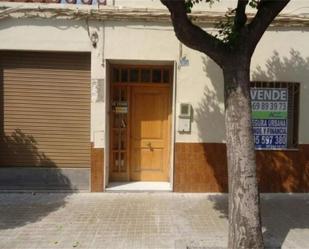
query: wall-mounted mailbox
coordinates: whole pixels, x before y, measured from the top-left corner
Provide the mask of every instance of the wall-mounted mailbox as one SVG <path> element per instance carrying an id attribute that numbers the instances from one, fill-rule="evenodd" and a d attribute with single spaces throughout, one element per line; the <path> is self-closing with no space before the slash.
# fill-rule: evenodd
<path id="1" fill-rule="evenodd" d="M 180 106 L 180 113 L 178 117 L 179 118 L 178 127 L 178 132 L 181 132 L 186 133 L 191 132 L 191 124 L 192 112 L 192 108 L 190 104 L 186 103 L 181 103 Z"/>

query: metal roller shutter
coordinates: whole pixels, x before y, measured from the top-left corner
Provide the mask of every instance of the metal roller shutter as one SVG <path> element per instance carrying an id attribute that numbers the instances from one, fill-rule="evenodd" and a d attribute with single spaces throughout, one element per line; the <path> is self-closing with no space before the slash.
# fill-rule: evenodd
<path id="1" fill-rule="evenodd" d="M 15 166 L 46 166 L 67 168 L 72 167 L 90 167 L 90 54 L 82 53 L 56 53 L 34 52 L 0 52 L 0 59 L 0 130 L 1 137 L 0 146 L 0 167 Z"/>

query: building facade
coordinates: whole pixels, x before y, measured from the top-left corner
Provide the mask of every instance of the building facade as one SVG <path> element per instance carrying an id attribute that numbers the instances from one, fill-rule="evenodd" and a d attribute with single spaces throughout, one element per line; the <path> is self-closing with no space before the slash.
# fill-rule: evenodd
<path id="1" fill-rule="evenodd" d="M 181 44 L 176 38 L 169 19 L 169 14 L 158 0 L 128 1 L 108 1 L 103 5 L 82 5 L 0 2 L 0 103 L 1 119 L 0 190 L 71 190 L 101 192 L 113 184 L 124 182 L 155 182 L 166 183 L 166 190 L 181 192 L 227 192 L 227 176 L 224 116 L 223 79 L 221 69 L 208 57 Z M 306 1 L 292 1 L 266 32 L 253 55 L 251 67 L 253 119 L 260 190 L 264 192 L 309 192 L 309 118 L 306 108 L 309 104 L 309 48 L 309 18 L 306 14 Z M 221 1 L 214 10 L 201 3 L 191 15 L 193 20 L 211 33 L 215 33 L 214 24 L 223 17 L 227 7 L 233 7 L 233 1 Z"/>

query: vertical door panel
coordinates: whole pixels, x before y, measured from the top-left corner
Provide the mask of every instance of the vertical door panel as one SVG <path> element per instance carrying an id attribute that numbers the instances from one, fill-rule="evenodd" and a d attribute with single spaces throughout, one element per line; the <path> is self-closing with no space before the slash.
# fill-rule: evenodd
<path id="1" fill-rule="evenodd" d="M 131 99 L 131 174 L 130 176 L 131 180 L 154 181 L 168 181 L 168 149 L 169 109 L 169 88 L 167 87 L 145 86 L 147 87 L 133 87 Z"/>

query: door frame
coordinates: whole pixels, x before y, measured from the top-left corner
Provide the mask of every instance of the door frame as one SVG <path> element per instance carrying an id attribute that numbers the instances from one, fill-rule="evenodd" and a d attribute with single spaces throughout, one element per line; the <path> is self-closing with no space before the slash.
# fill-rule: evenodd
<path id="1" fill-rule="evenodd" d="M 112 80 L 111 77 L 111 73 L 113 66 L 117 66 L 117 65 L 131 68 L 134 67 L 138 68 L 147 67 L 164 67 L 169 66 L 171 70 L 171 76 L 172 78 L 170 84 L 170 110 L 169 121 L 170 125 L 169 130 L 169 144 L 168 153 L 169 161 L 168 159 L 169 169 L 169 178 L 170 188 L 173 192 L 174 165 L 175 135 L 175 124 L 176 119 L 175 115 L 176 105 L 176 76 L 177 66 L 175 61 L 137 61 L 115 60 L 106 60 L 106 85 L 105 89 L 107 94 L 105 109 L 106 110 L 105 145 L 104 169 L 104 183 L 105 187 L 108 187 L 108 184 L 112 182 L 110 179 L 109 169 L 111 148 L 111 136 L 110 132 L 111 128 L 111 108 L 110 104 Z"/>

